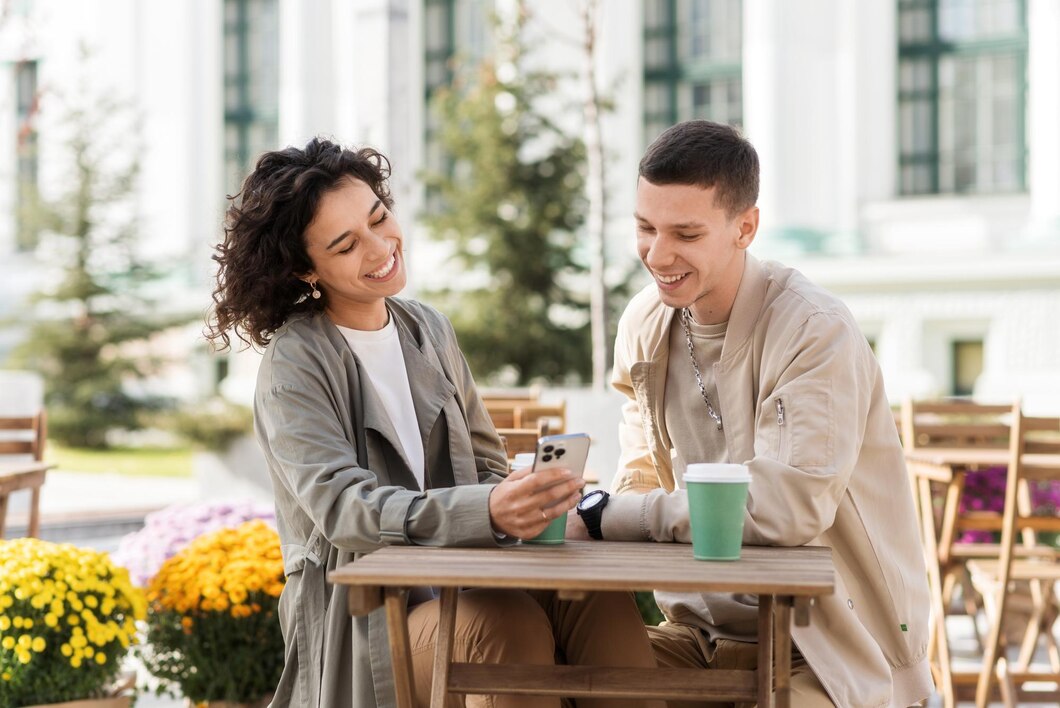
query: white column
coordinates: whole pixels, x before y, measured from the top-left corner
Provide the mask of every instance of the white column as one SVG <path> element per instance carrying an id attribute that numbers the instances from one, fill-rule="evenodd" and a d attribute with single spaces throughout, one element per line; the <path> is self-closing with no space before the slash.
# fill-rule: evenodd
<path id="1" fill-rule="evenodd" d="M 331 29 L 333 25 L 331 0 L 280 0 L 279 19 L 280 48 L 279 75 L 279 141 L 281 145 L 303 146 L 312 136 L 321 135 L 342 139 L 335 121 L 334 81 L 335 67 Z M 347 34 L 348 41 L 354 41 L 354 32 Z"/>
<path id="2" fill-rule="evenodd" d="M 756 250 L 767 258 L 800 250 L 789 237 L 778 242 L 777 235 L 803 234 L 811 240 L 818 234 L 832 241 L 836 235 L 852 228 L 856 217 L 850 205 L 856 201 L 856 188 L 851 161 L 856 135 L 851 124 L 854 113 L 849 107 L 855 100 L 856 77 L 850 71 L 856 44 L 850 36 L 856 17 L 843 0 L 807 0 L 797 3 L 779 3 L 768 0 L 745 0 L 743 68 L 745 124 L 748 137 L 757 146 L 762 162 L 762 242 Z"/>
<path id="3" fill-rule="evenodd" d="M 1029 49 L 1028 54 L 1028 89 L 1027 141 L 1029 157 L 1028 177 L 1031 199 L 1029 235 L 1030 241 L 1060 241 L 1060 4 L 1054 0 L 1028 0 Z"/>

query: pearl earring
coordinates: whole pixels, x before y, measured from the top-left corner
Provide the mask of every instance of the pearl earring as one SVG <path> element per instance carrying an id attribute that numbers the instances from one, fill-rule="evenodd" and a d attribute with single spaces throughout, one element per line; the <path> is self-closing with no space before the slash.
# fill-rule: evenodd
<path id="1" fill-rule="evenodd" d="M 312 290 L 311 297 L 315 300 L 321 299 L 321 292 L 317 288 L 315 282 L 309 282 L 310 286 Z"/>

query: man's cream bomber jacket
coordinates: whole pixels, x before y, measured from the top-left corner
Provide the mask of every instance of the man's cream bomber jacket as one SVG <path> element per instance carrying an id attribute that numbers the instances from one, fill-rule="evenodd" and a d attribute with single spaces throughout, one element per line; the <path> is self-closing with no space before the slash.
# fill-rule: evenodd
<path id="1" fill-rule="evenodd" d="M 794 270 L 775 263 L 759 262 L 747 253 L 743 276 L 729 321 L 721 359 L 714 369 L 729 460 L 748 464 L 752 475 L 743 536 L 744 544 L 782 546 L 821 545 L 831 547 L 837 572 L 835 594 L 814 603 L 809 626 L 792 628 L 796 645 L 839 708 L 890 706 L 904 708 L 930 695 L 932 682 L 926 656 L 929 596 L 915 513 L 902 452 L 878 365 L 848 309 L 839 300 Z M 687 499 L 676 484 L 663 412 L 669 332 L 674 310 L 661 303 L 653 283 L 634 298 L 622 316 L 617 337 L 613 385 L 627 396 L 620 431 L 621 456 L 612 500 L 603 516 L 604 539 L 690 542 Z M 705 410 L 689 412 L 710 424 Z"/>

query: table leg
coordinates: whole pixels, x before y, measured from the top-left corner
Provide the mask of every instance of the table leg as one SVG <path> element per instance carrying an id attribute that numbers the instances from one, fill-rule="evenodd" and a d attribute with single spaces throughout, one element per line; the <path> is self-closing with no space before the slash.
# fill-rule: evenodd
<path id="1" fill-rule="evenodd" d="M 770 708 L 773 704 L 773 653 L 774 647 L 773 638 L 774 620 L 773 616 L 774 602 L 774 597 L 770 595 L 760 595 L 758 613 L 758 664 L 757 668 L 758 692 L 757 708 Z"/>
<path id="2" fill-rule="evenodd" d="M 790 704 L 791 669 L 791 649 L 792 645 L 791 626 L 793 598 L 787 597 L 782 597 L 777 599 L 774 610 L 775 624 L 774 639 L 775 643 L 774 656 L 775 665 L 774 669 L 775 677 L 775 700 L 777 708 L 789 708 Z"/>
<path id="3" fill-rule="evenodd" d="M 397 708 L 415 708 L 416 703 L 411 660 L 411 656 L 407 617 L 407 594 L 404 588 L 386 587 L 385 592 L 385 604 L 392 664 L 394 675 Z"/>
<path id="4" fill-rule="evenodd" d="M 439 617 L 433 669 L 430 703 L 431 708 L 444 708 L 448 690 L 454 638 L 457 601 L 457 587 L 446 587 L 441 589 Z"/>

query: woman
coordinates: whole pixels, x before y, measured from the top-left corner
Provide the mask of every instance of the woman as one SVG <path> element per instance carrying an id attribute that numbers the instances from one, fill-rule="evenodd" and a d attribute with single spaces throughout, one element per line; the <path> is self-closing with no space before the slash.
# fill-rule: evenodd
<path id="1" fill-rule="evenodd" d="M 482 404 L 450 323 L 439 312 L 414 301 L 395 298 L 407 282 L 402 233 L 391 212 L 388 160 L 372 149 L 352 151 L 316 138 L 302 150 L 291 148 L 264 154 L 228 210 L 224 240 L 214 258 L 219 264 L 214 317 L 208 336 L 227 348 L 230 330 L 246 342 L 265 347 L 255 394 L 255 427 L 273 482 L 287 581 L 279 606 L 286 647 L 285 666 L 272 706 L 393 706 L 391 666 L 383 611 L 349 621 L 345 590 L 327 584 L 327 572 L 389 543 L 448 546 L 503 545 L 534 536 L 578 501 L 581 482 L 565 470 L 507 475 L 502 444 Z M 553 594 L 479 589 L 460 593 L 454 660 L 546 664 L 559 655 L 572 663 L 620 666 L 655 666 L 644 628 L 629 594 L 600 593 L 581 603 L 560 602 Z M 410 601 L 409 625 L 417 699 L 426 706 L 439 604 L 424 587 Z M 558 707 L 556 698 L 471 697 L 468 705 Z M 643 706 L 643 702 L 608 700 L 607 706 Z M 581 701 L 581 706 L 603 706 L 603 701 Z"/>

